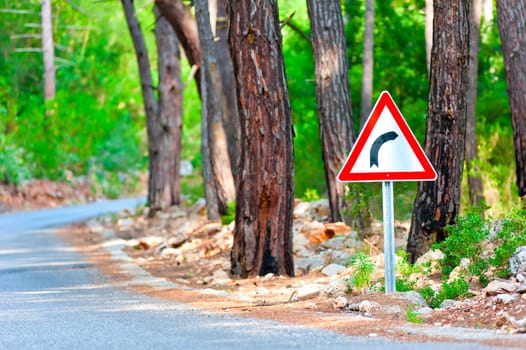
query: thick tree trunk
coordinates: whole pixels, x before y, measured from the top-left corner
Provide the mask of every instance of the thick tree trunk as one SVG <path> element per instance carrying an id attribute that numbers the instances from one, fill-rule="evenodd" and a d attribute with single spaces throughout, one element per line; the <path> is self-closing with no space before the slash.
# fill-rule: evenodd
<path id="1" fill-rule="evenodd" d="M 202 102 L 202 118 L 207 120 L 206 129 L 208 137 L 207 141 L 208 145 L 211 171 L 216 188 L 217 196 L 218 212 L 221 216 L 227 214 L 228 208 L 228 203 L 235 199 L 235 192 L 234 181 L 231 169 L 226 136 L 223 126 L 222 87 L 218 64 L 215 54 L 216 50 L 216 44 L 213 38 L 211 27 L 207 0 L 194 0 L 202 57 L 201 73 L 204 77 L 202 87 L 202 96 L 206 96 Z"/>
<path id="2" fill-rule="evenodd" d="M 44 96 L 45 100 L 51 100 L 55 98 L 56 89 L 55 84 L 54 46 L 52 25 L 52 11 L 51 0 L 41 0 L 41 24 L 42 34 L 41 32 L 44 72 Z"/>
<path id="3" fill-rule="evenodd" d="M 363 127 L 370 113 L 372 105 L 373 76 L 374 56 L 373 50 L 374 48 L 374 0 L 366 0 L 365 21 L 364 44 L 363 53 L 362 70 L 363 68 L 362 77 L 361 102 L 360 126 Z"/>
<path id="4" fill-rule="evenodd" d="M 475 164 L 478 157 L 476 131 L 476 109 L 477 93 L 478 71 L 478 55 L 480 39 L 480 27 L 482 0 L 472 0 L 469 40 L 470 44 L 469 77 L 469 81 L 467 97 L 466 132 L 466 165 L 468 178 L 469 196 L 471 206 L 480 206 L 483 199 L 483 190 L 482 183 L 479 172 L 479 167 Z"/>
<path id="5" fill-rule="evenodd" d="M 464 0 L 435 1 L 434 11 L 433 46 L 431 58 L 430 86 L 425 150 L 437 172 L 437 180 L 433 182 L 423 182 L 419 184 L 413 212 L 407 247 L 410 262 L 414 263 L 419 256 L 427 251 L 433 241 L 441 241 L 446 237 L 445 226 L 454 224 L 459 209 L 465 146 L 466 112 L 466 93 L 468 81 L 469 41 L 469 3 Z"/>
<path id="6" fill-rule="evenodd" d="M 497 0 L 497 14 L 506 71 L 507 87 L 513 130 L 516 163 L 517 185 L 520 197 L 526 196 L 526 0 Z"/>
<path id="7" fill-rule="evenodd" d="M 179 43 L 174 31 L 165 18 L 160 15 L 159 10 L 155 9 L 156 20 L 155 35 L 157 44 L 158 60 L 159 84 L 158 90 L 159 94 L 159 100 L 158 117 L 151 123 L 153 128 L 152 137 L 149 141 L 150 155 L 150 167 L 148 200 L 150 207 L 150 214 L 153 215 L 156 211 L 163 210 L 172 205 L 180 204 L 180 165 L 182 118 L 182 89 L 180 59 Z"/>
<path id="8" fill-rule="evenodd" d="M 276 0 L 240 0 L 229 2 L 229 40 L 236 79 L 241 128 L 241 153 L 237 178 L 234 241 L 231 255 L 232 273 L 244 277 L 252 275 L 272 273 L 292 276 L 294 272 L 292 249 L 292 213 L 294 201 L 293 184 L 293 152 L 291 114 L 282 53 L 281 37 Z"/>
<path id="9" fill-rule="evenodd" d="M 348 75 L 348 70 L 343 23 L 339 0 L 308 0 L 308 8 L 311 25 L 311 32 L 316 74 L 318 116 L 326 181 L 329 194 L 332 221 L 343 221 L 343 210 L 345 206 L 344 194 L 345 186 L 336 180 L 337 175 L 354 141 L 354 135 Z"/>

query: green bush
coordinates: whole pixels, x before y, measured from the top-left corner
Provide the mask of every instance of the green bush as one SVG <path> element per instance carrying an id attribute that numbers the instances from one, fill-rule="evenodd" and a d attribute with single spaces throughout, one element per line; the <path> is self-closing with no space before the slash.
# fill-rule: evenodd
<path id="1" fill-rule="evenodd" d="M 457 217 L 457 223 L 447 227 L 448 237 L 442 242 L 435 245 L 435 249 L 439 249 L 445 254 L 441 262 L 443 277 L 446 279 L 454 268 L 460 265 L 462 259 L 466 258 L 470 259 L 470 272 L 474 275 L 480 276 L 488 267 L 487 260 L 483 258 L 482 254 L 483 250 L 483 243 L 489 238 L 489 226 L 484 218 L 482 213 L 485 207 L 473 207 L 463 216 Z"/>

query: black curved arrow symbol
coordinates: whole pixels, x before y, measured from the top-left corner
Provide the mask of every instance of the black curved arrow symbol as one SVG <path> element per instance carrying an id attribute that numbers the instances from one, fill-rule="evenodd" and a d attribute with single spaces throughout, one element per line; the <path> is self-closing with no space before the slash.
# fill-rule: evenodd
<path id="1" fill-rule="evenodd" d="M 374 165 L 379 166 L 378 163 L 378 154 L 379 150 L 384 143 L 388 141 L 392 141 L 398 137 L 397 133 L 393 131 L 391 131 L 383 134 L 378 137 L 374 142 L 371 148 L 370 153 L 370 168 Z"/>

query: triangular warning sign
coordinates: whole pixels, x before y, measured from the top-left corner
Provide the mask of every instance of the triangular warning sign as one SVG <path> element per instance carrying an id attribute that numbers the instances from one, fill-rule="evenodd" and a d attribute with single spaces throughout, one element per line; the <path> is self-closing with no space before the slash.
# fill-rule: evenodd
<path id="1" fill-rule="evenodd" d="M 384 90 L 381 94 L 371 112 L 349 155 L 337 177 L 339 182 L 373 182 L 396 181 L 431 181 L 436 179 L 437 174 L 391 96 L 388 92 Z"/>

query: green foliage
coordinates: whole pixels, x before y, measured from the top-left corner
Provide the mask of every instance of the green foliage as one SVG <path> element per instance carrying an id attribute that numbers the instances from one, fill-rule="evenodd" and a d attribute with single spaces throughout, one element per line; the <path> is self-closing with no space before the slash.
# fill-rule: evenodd
<path id="1" fill-rule="evenodd" d="M 434 246 L 444 252 L 444 257 L 441 261 L 443 275 L 447 278 L 449 274 L 455 267 L 460 265 L 462 258 L 470 258 L 470 269 L 471 274 L 480 276 L 488 267 L 487 262 L 482 255 L 484 241 L 488 239 L 489 235 L 489 227 L 483 217 L 481 212 L 486 208 L 474 207 L 467 212 L 465 216 L 458 216 L 456 225 L 447 227 L 448 237 L 442 242 Z"/>
<path id="2" fill-rule="evenodd" d="M 306 190 L 303 197 L 303 201 L 308 202 L 316 201 L 321 199 L 321 197 L 317 189 L 311 188 L 307 189 Z"/>
<path id="3" fill-rule="evenodd" d="M 371 281 L 372 274 L 374 270 L 374 265 L 370 257 L 366 253 L 360 252 L 352 255 L 349 260 L 347 266 L 354 268 L 354 272 L 346 281 L 349 289 L 352 290 L 354 287 L 362 290 L 368 287 Z"/>
<path id="4" fill-rule="evenodd" d="M 450 283 L 443 283 L 441 287 L 437 293 L 432 288 L 428 286 L 424 288 L 419 291 L 422 296 L 426 301 L 430 307 L 434 308 L 438 308 L 444 300 L 449 299 L 455 299 L 461 297 L 465 297 L 469 296 L 468 289 L 469 291 L 469 283 L 462 278 L 458 278 Z"/>
<path id="5" fill-rule="evenodd" d="M 29 169 L 24 165 L 23 158 L 23 150 L 19 148 L 10 141 L 8 137 L 0 134 L 0 183 L 11 183 L 17 185 L 23 181 L 28 179 L 30 175 Z"/>
<path id="6" fill-rule="evenodd" d="M 414 310 L 414 306 L 411 304 L 410 304 L 407 309 L 406 312 L 406 317 L 409 322 L 417 324 L 421 324 L 423 322 L 423 318 L 421 317 L 419 313 Z"/>
<path id="7" fill-rule="evenodd" d="M 221 219 L 222 226 L 223 225 L 227 225 L 231 223 L 231 222 L 235 220 L 235 208 L 236 206 L 235 201 L 231 201 L 228 203 L 228 207 L 227 214 L 222 216 Z"/>
<path id="8" fill-rule="evenodd" d="M 499 232 L 498 230 L 496 239 L 498 243 L 497 247 L 494 250 L 493 255 L 489 260 L 492 266 L 496 267 L 501 271 L 505 273 L 509 273 L 508 266 L 509 268 L 509 259 L 513 253 L 517 248 L 526 244 L 526 207 L 516 209 L 510 214 L 509 218 L 504 219 L 502 223 L 502 228 Z"/>

